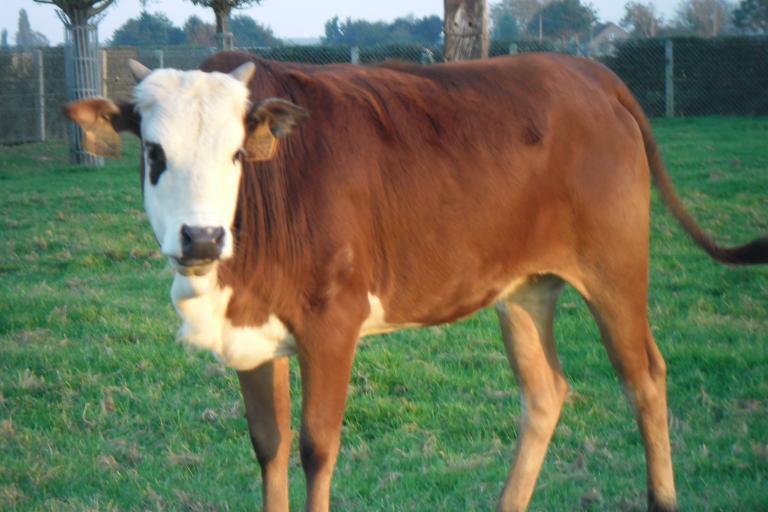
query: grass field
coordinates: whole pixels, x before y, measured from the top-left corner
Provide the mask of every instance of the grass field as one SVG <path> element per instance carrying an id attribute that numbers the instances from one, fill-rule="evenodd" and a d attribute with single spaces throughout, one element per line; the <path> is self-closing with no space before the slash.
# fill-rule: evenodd
<path id="1" fill-rule="evenodd" d="M 234 372 L 220 367 L 209 354 L 189 351 L 173 340 L 178 324 L 169 299 L 172 274 L 158 252 L 142 210 L 134 141 L 128 143 L 127 157 L 96 170 L 69 166 L 63 142 L 0 148 L 0 510 L 251 510 L 260 498 L 260 485 Z M 492 510 L 509 468 L 519 412 L 518 389 L 506 361 L 493 313 L 486 311 L 456 326 L 425 329 L 371 338 L 361 345 L 354 370 L 333 497 L 335 510 L 364 511 Z M 655 199 L 653 219 L 650 315 L 655 335 L 668 363 L 672 442 L 681 510 L 768 510 L 768 268 L 728 268 L 714 264 L 688 240 Z M 571 290 L 560 301 L 556 330 L 564 367 L 573 388 L 534 494 L 532 511 L 645 509 L 644 459 L 639 433 L 585 306 Z M 768 231 L 768 119 L 708 119 L 657 121 L 654 127 L 681 195 L 694 214 L 722 242 L 736 243 Z M 304 484 L 296 449 L 290 473 L 294 509 L 303 503 Z M 298 374 L 294 363 L 294 398 L 298 398 Z"/>

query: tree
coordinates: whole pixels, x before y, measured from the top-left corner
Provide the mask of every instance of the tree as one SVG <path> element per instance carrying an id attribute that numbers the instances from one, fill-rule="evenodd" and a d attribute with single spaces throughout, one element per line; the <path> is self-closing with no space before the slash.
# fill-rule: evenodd
<path id="1" fill-rule="evenodd" d="M 8 49 L 9 48 L 8 37 L 8 31 L 4 28 L 0 36 L 0 48 L 4 49 Z"/>
<path id="2" fill-rule="evenodd" d="M 261 3 L 261 0 L 191 0 L 193 4 L 202 6 L 212 8 L 214 12 L 216 20 L 216 33 L 218 45 L 220 49 L 225 50 L 231 49 L 233 45 L 232 35 L 229 29 L 228 23 L 230 15 L 233 9 L 238 9 Z"/>
<path id="3" fill-rule="evenodd" d="M 19 10 L 18 29 L 16 35 L 16 46 L 21 49 L 27 49 L 43 47 L 47 47 L 49 44 L 48 39 L 41 33 L 32 30 L 27 13 L 25 9 Z"/>
<path id="4" fill-rule="evenodd" d="M 733 22 L 736 27 L 750 34 L 768 34 L 768 0 L 742 0 L 733 13 Z"/>
<path id="5" fill-rule="evenodd" d="M 654 5 L 650 3 L 644 4 L 640 2 L 632 1 L 625 4 L 625 12 L 623 17 L 620 21 L 620 25 L 624 28 L 628 29 L 634 37 L 649 38 L 657 37 L 658 28 L 662 23 L 662 18 L 658 15 Z"/>
<path id="6" fill-rule="evenodd" d="M 488 18 L 487 0 L 444 0 L 444 34 L 445 38 L 444 55 L 446 61 L 462 60 L 484 58 L 488 56 L 489 45 Z"/>
<path id="7" fill-rule="evenodd" d="M 427 45 L 435 45 L 439 43 L 443 34 L 443 21 L 438 15 L 431 15 L 433 16 L 424 17 L 420 19 L 416 19 L 413 26 L 414 42 L 421 43 Z"/>
<path id="8" fill-rule="evenodd" d="M 115 0 L 34 0 L 39 3 L 53 5 L 59 8 L 58 15 L 64 23 L 70 48 L 65 54 L 65 74 L 67 85 L 67 97 L 70 101 L 84 98 L 84 97 L 101 95 L 101 79 L 98 65 L 93 65 L 93 61 L 98 62 L 97 23 L 100 16 Z M 81 131 L 72 123 L 68 123 L 68 131 L 70 146 L 70 159 L 75 163 L 90 165 L 103 165 L 103 159 L 86 153 L 83 148 Z"/>
<path id="9" fill-rule="evenodd" d="M 229 20 L 232 33 L 235 39 L 240 47 L 253 47 L 276 46 L 280 45 L 280 41 L 274 34 L 271 28 L 263 25 L 255 21 L 252 17 L 242 15 L 233 17 Z"/>
<path id="10" fill-rule="evenodd" d="M 591 6 L 582 4 L 580 0 L 562 0 L 550 3 L 543 7 L 540 12 L 529 21 L 527 29 L 529 33 L 538 33 L 540 25 L 544 36 L 560 40 L 564 42 L 588 31 L 597 19 L 596 13 Z"/>
<path id="11" fill-rule="evenodd" d="M 342 44 L 339 42 L 343 39 L 344 35 L 342 31 L 338 16 L 334 16 L 334 17 L 325 22 L 324 29 L 324 36 L 322 39 L 322 44 Z"/>
<path id="12" fill-rule="evenodd" d="M 539 12 L 542 8 L 542 3 L 538 0 L 504 0 L 490 7 L 490 18 L 492 29 L 493 39 L 510 40 L 522 38 L 528 34 L 527 29 L 530 22 Z"/>
<path id="13" fill-rule="evenodd" d="M 728 31 L 730 25 L 731 15 L 731 5 L 725 0 L 684 0 L 679 6 L 677 12 L 677 21 L 678 27 L 692 32 L 703 37 L 715 37 Z"/>
<path id="14" fill-rule="evenodd" d="M 381 21 L 372 22 L 364 20 L 353 20 L 349 18 L 344 22 L 340 22 L 338 16 L 336 16 L 325 23 L 325 35 L 323 39 L 323 44 L 331 44 L 369 46 L 388 43 L 390 34 L 389 28 L 387 24 Z"/>
<path id="15" fill-rule="evenodd" d="M 492 39 L 508 41 L 512 41 L 519 38 L 520 32 L 517 19 L 511 11 L 505 10 L 497 9 L 502 4 L 496 4 L 491 10 L 490 16 L 491 22 L 491 35 Z"/>
<path id="16" fill-rule="evenodd" d="M 159 13 L 151 14 L 145 11 L 136 18 L 132 18 L 127 21 L 114 32 L 110 45 L 115 46 L 163 46 L 183 44 L 186 38 L 184 31 L 177 27 L 163 14 Z"/>
<path id="17" fill-rule="evenodd" d="M 216 38 L 215 35 L 215 26 L 205 22 L 200 18 L 193 15 L 188 18 L 184 24 L 183 29 L 187 44 L 196 46 L 209 47 L 215 45 Z"/>
<path id="18" fill-rule="evenodd" d="M 442 20 L 435 15 L 418 19 L 411 17 L 397 18 L 391 23 L 380 21 L 353 20 L 349 18 L 341 23 L 337 15 L 325 23 L 325 35 L 323 39 L 323 44 L 336 44 L 366 46 L 401 43 L 419 44 L 432 46 L 439 43 L 442 32 Z"/>
<path id="19" fill-rule="evenodd" d="M 418 19 L 412 16 L 397 18 L 388 27 L 389 34 L 388 38 L 390 43 L 404 43 L 430 45 L 437 45 L 442 34 L 443 24 L 442 19 L 435 15 Z"/>

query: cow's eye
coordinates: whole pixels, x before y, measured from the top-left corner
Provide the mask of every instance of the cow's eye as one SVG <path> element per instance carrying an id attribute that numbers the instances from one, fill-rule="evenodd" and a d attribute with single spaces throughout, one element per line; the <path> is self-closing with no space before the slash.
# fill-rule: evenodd
<path id="1" fill-rule="evenodd" d="M 246 155 L 246 152 L 244 148 L 239 148 L 234 154 L 232 158 L 233 163 L 241 162 Z"/>
<path id="2" fill-rule="evenodd" d="M 145 145 L 150 170 L 149 177 L 152 185 L 156 185 L 161 175 L 166 169 L 166 160 L 164 152 L 161 145 L 156 143 L 148 142 Z"/>

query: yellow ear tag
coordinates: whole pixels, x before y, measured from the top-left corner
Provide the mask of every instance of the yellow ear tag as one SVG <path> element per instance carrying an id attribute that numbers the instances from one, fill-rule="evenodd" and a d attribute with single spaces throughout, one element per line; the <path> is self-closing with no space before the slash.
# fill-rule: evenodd
<path id="1" fill-rule="evenodd" d="M 259 124 L 251 135 L 247 137 L 245 146 L 248 160 L 255 161 L 265 161 L 273 158 L 277 149 L 277 139 L 272 133 L 267 122 L 263 122 Z"/>

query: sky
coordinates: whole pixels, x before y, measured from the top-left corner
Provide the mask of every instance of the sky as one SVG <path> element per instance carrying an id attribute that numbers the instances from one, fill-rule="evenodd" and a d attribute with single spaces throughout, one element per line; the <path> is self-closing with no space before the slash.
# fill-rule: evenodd
<path id="1" fill-rule="evenodd" d="M 236 12 L 251 16 L 261 23 L 270 26 L 278 38 L 309 38 L 323 36 L 324 25 L 327 20 L 337 15 L 343 20 L 347 18 L 390 21 L 411 14 L 417 17 L 442 14 L 444 0 L 263 0 L 261 4 Z M 14 44 L 18 21 L 19 9 L 26 9 L 33 29 L 43 33 L 54 46 L 63 41 L 63 27 L 55 13 L 53 5 L 38 4 L 30 0 L 0 0 L 3 14 L 0 20 L 0 29 L 4 28 L 8 31 L 10 44 Z M 214 19 L 212 10 L 194 6 L 189 0 L 153 0 L 148 7 L 149 12 L 160 11 L 167 15 L 176 25 L 181 26 L 188 17 L 194 14 L 212 23 Z M 114 31 L 126 21 L 140 12 L 140 0 L 116 0 L 99 25 L 99 37 L 102 42 L 109 39 Z M 623 13 L 625 0 L 591 0 L 601 21 L 618 21 Z M 679 0 L 643 0 L 653 3 L 666 20 L 672 18 Z"/>

